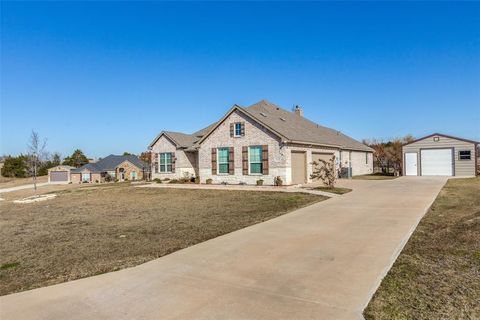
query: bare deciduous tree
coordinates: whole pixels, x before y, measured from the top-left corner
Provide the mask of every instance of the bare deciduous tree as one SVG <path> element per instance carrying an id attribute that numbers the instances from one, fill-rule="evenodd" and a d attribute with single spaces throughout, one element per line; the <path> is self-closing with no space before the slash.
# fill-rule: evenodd
<path id="1" fill-rule="evenodd" d="M 42 142 L 39 135 L 36 131 L 32 130 L 29 142 L 27 146 L 28 154 L 28 167 L 31 174 L 33 178 L 34 189 L 37 190 L 37 177 L 38 169 L 43 160 L 47 157 L 46 146 L 46 138 Z"/>
<path id="2" fill-rule="evenodd" d="M 408 135 L 402 138 L 395 138 L 388 141 L 379 140 L 375 139 L 371 140 L 364 140 L 363 143 L 369 146 L 375 150 L 374 155 L 374 165 L 377 170 L 381 170 L 382 173 L 389 174 L 394 173 L 392 174 L 398 175 L 402 173 L 402 148 L 403 144 L 410 142 L 414 140 L 413 136 Z"/>
<path id="3" fill-rule="evenodd" d="M 331 156 L 333 157 L 328 161 L 322 160 L 324 159 L 319 159 L 320 163 L 316 161 L 312 162 L 313 167 L 313 171 L 311 175 L 311 179 L 320 179 L 324 184 L 330 188 L 334 188 L 337 176 L 338 175 L 335 164 L 335 156 Z"/>

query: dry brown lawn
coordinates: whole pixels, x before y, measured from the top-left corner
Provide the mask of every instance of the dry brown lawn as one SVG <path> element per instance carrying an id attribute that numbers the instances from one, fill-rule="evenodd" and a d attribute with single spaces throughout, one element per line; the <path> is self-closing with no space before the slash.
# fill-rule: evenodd
<path id="1" fill-rule="evenodd" d="M 480 319 L 480 178 L 454 179 L 449 180 L 416 230 L 370 302 L 364 313 L 366 319 Z"/>
<path id="2" fill-rule="evenodd" d="M 2 295 L 94 275 L 140 264 L 194 244 L 273 218 L 295 209 L 327 198 L 300 193 L 169 189 L 153 188 L 135 188 L 126 183 L 83 187 L 54 192 L 59 196 L 55 199 L 31 204 L 13 204 L 10 200 L 0 203 L 0 294 Z"/>
<path id="3" fill-rule="evenodd" d="M 12 178 L 0 176 L 0 188 L 9 188 L 17 186 L 24 185 L 33 184 L 33 178 L 29 177 L 30 178 Z M 39 176 L 41 177 L 37 177 L 37 183 L 43 183 L 48 181 L 48 176 Z"/>

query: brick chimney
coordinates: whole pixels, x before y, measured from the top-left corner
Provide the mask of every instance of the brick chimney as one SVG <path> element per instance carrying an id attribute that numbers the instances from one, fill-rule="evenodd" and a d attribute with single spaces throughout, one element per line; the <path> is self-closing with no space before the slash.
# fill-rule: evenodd
<path id="1" fill-rule="evenodd" d="M 303 117 L 303 110 L 300 106 L 296 105 L 293 112 L 297 115 L 301 117 Z"/>

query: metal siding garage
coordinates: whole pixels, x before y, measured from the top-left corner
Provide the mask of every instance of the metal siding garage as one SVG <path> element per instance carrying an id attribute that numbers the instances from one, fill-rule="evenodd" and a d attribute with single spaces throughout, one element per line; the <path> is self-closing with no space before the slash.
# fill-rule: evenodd
<path id="1" fill-rule="evenodd" d="M 453 160 L 452 149 L 448 148 L 449 149 L 424 149 L 420 150 L 421 171 L 421 175 L 426 176 L 453 176 Z"/>
<path id="2" fill-rule="evenodd" d="M 68 172 L 66 171 L 51 171 L 50 174 L 50 181 L 55 182 L 59 182 L 63 181 L 64 182 L 68 181 Z"/>
<path id="3" fill-rule="evenodd" d="M 474 177 L 476 174 L 477 156 L 478 158 L 477 149 L 478 142 L 470 140 L 437 133 L 413 141 L 402 146 L 403 164 L 403 175 L 440 176 L 453 176 Z"/>
<path id="4" fill-rule="evenodd" d="M 292 181 L 292 184 L 302 184 L 307 182 L 307 178 L 306 173 L 307 175 L 306 164 L 306 152 L 304 152 L 292 151 L 291 156 Z"/>

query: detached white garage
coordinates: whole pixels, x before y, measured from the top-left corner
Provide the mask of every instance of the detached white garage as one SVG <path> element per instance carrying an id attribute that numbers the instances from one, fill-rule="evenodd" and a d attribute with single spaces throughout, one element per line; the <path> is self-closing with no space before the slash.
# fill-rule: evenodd
<path id="1" fill-rule="evenodd" d="M 470 140 L 439 134 L 433 134 L 404 145 L 402 149 L 403 155 L 403 173 L 407 176 L 475 176 L 477 157 L 476 151 L 478 142 Z"/>

